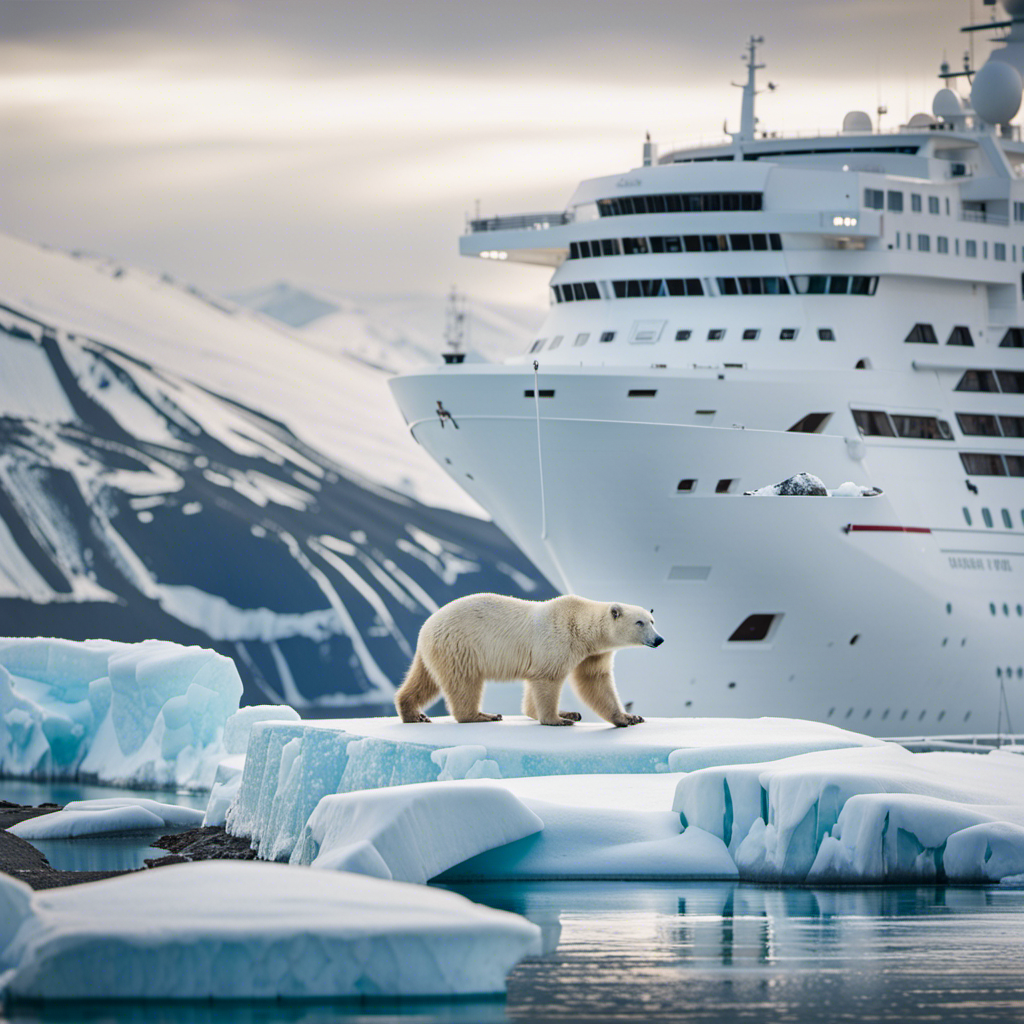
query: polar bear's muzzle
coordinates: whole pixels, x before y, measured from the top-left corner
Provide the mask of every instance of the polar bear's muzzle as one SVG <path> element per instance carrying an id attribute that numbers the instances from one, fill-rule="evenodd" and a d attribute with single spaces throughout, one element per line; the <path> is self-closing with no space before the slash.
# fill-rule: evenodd
<path id="1" fill-rule="evenodd" d="M 655 648 L 661 645 L 664 641 L 664 637 L 656 633 L 655 633 L 653 638 L 645 641 L 646 645 Z"/>

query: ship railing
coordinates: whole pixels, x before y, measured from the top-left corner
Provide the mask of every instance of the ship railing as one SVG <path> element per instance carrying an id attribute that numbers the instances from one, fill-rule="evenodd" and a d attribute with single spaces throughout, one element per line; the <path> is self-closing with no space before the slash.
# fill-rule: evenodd
<path id="1" fill-rule="evenodd" d="M 985 211 L 962 209 L 960 215 L 962 221 L 974 223 L 987 223 L 1005 226 L 1009 224 L 1009 219 L 1006 215 L 993 213 Z"/>
<path id="2" fill-rule="evenodd" d="M 511 216 L 470 219 L 467 223 L 467 233 L 509 230 L 544 230 L 551 227 L 571 223 L 573 219 L 571 213 L 567 211 L 532 213 Z"/>
<path id="3" fill-rule="evenodd" d="M 887 738 L 887 741 L 898 744 L 913 752 L 926 752 L 947 751 L 977 753 L 986 753 L 997 748 L 1019 754 L 1024 756 L 1024 735 L 1016 734 L 978 734 L 976 735 L 963 735 L 900 737 Z"/>

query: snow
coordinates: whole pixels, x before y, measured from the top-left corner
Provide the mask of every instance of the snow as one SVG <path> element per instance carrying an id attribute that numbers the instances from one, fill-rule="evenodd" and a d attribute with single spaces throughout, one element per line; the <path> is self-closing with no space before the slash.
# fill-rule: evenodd
<path id="1" fill-rule="evenodd" d="M 744 492 L 744 496 L 819 496 L 842 497 L 872 497 L 882 493 L 881 488 L 861 485 L 848 481 L 833 489 L 828 489 L 819 477 L 807 473 L 800 473 L 775 484 Z"/>
<path id="2" fill-rule="evenodd" d="M 892 743 L 873 747 L 816 752 L 758 765 L 733 765 L 697 771 L 680 779 L 673 805 L 688 826 L 697 826 L 723 840 L 744 880 L 793 883 L 856 884 L 920 880 L 993 881 L 1024 871 L 1024 759 L 998 750 L 985 754 L 947 753 L 912 753 Z"/>
<path id="3" fill-rule="evenodd" d="M 0 347 L 0 408 L 5 416 L 34 419 L 50 422 L 74 422 L 76 417 L 45 352 L 33 340 L 9 338 Z"/>
<path id="4" fill-rule="evenodd" d="M 544 822 L 507 789 L 489 782 L 460 782 L 443 785 L 426 783 L 323 797 L 311 815 L 291 858 L 292 863 L 309 864 L 317 868 L 354 871 L 402 881 L 423 883 L 451 867 L 482 852 L 517 841 L 544 828 Z"/>
<path id="5" fill-rule="evenodd" d="M 205 813 L 196 809 L 142 798 L 105 798 L 93 800 L 72 801 L 59 811 L 29 819 L 11 826 L 8 831 L 26 840 L 41 839 L 65 839 L 88 835 L 117 834 L 168 827 L 198 827 L 202 822 Z"/>
<path id="6" fill-rule="evenodd" d="M 257 717 L 297 718 L 292 709 L 247 709 L 232 723 L 243 688 L 233 661 L 213 651 L 155 640 L 132 644 L 101 640 L 79 642 L 44 638 L 0 638 L 0 774 L 15 777 L 48 778 L 90 777 L 111 784 L 158 787 L 163 785 L 207 790 L 213 782 L 219 761 L 228 754 L 223 742 L 226 731 L 235 747 L 241 744 Z"/>
<path id="7" fill-rule="evenodd" d="M 210 298 L 161 276 L 121 265 L 112 275 L 110 262 L 75 257 L 0 234 L 0 302 L 59 328 L 114 347 L 158 369 L 163 369 L 286 424 L 300 439 L 358 475 L 410 495 L 426 503 L 485 518 L 479 506 L 451 481 L 413 440 L 389 392 L 387 370 L 371 365 L 360 352 L 347 353 L 343 330 L 322 348 L 262 316 Z M 234 451 L 262 451 L 266 439 L 247 440 L 244 417 L 227 415 L 223 404 L 189 389 L 173 396 L 181 411 Z M 96 380 L 95 394 L 117 420 L 130 415 L 134 431 L 140 405 L 112 372 Z M 30 400 L 51 418 L 64 418 L 68 411 L 57 406 L 59 395 L 41 378 L 38 396 Z M 297 500 L 263 480 L 244 483 L 269 501 Z M 391 299 L 367 318 L 371 322 L 385 312 L 397 317 L 400 307 Z M 36 393 L 35 380 L 31 389 L 0 387 L 0 399 L 6 400 L 8 390 L 21 391 L 20 403 Z M 430 345 L 436 353 L 440 348 L 440 323 Z M 155 419 L 149 424 L 155 432 L 165 432 Z M 140 367 L 133 365 L 132 377 L 140 381 Z M 0 366 L 0 382 L 8 376 Z"/>
<path id="8" fill-rule="evenodd" d="M 582 775 L 652 777 L 718 765 L 771 761 L 798 753 L 864 745 L 878 745 L 880 741 L 823 724 L 776 719 L 652 719 L 632 729 L 617 729 L 602 723 L 580 723 L 569 729 L 551 729 L 518 715 L 497 723 L 458 724 L 440 717 L 430 724 L 404 724 L 393 718 L 256 723 L 252 727 L 245 765 L 236 796 L 225 816 L 226 829 L 234 835 L 249 838 L 262 860 L 289 859 L 313 811 L 324 796 L 410 784 L 465 779 L 522 779 L 529 776 L 551 777 L 553 786 L 561 776 Z M 657 810 L 663 813 L 672 809 L 668 791 Z"/>
<path id="9" fill-rule="evenodd" d="M 109 999 L 250 999 L 426 996 L 501 993 L 507 973 L 520 958 L 540 949 L 540 929 L 517 915 L 480 906 L 450 892 L 342 872 L 302 871 L 284 865 L 209 861 L 133 873 L 107 880 L 34 893 L 21 883 L 0 874 L 0 954 L 0 989 L 17 998 L 54 1000 Z"/>

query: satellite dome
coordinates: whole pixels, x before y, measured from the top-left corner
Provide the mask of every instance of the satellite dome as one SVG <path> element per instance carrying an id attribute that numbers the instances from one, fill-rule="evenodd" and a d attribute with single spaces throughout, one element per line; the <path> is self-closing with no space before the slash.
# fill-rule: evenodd
<path id="1" fill-rule="evenodd" d="M 1019 72 L 1009 64 L 999 60 L 989 60 L 977 73 L 974 80 L 971 96 L 972 105 L 977 114 L 989 125 L 998 125 L 1008 123 L 1020 109 L 1024 84 Z M 1024 0 L 1017 0 L 1023 9 Z"/>
<path id="2" fill-rule="evenodd" d="M 870 117 L 866 112 L 860 111 L 851 111 L 845 115 L 842 126 L 843 133 L 859 133 L 863 132 L 870 133 L 872 130 L 872 121 Z"/>
<path id="3" fill-rule="evenodd" d="M 908 127 L 913 128 L 928 128 L 936 124 L 936 119 L 930 114 L 922 112 L 913 115 L 908 122 Z"/>
<path id="4" fill-rule="evenodd" d="M 959 116 L 963 113 L 963 104 L 958 94 L 949 88 L 938 90 L 933 100 L 932 111 L 935 116 L 946 120 Z"/>
<path id="5" fill-rule="evenodd" d="M 1003 5 L 1007 12 L 1010 16 L 1019 15 L 1024 15 L 1024 0 L 1003 0 Z"/>

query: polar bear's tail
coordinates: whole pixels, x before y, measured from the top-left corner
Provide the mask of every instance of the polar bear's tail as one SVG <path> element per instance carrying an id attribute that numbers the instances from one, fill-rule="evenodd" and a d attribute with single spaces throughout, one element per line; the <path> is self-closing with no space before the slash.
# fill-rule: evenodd
<path id="1" fill-rule="evenodd" d="M 429 704 L 441 693 L 440 688 L 428 670 L 419 652 L 417 651 L 404 681 L 395 696 L 395 705 L 403 722 L 411 722 L 430 721 L 420 711 Z"/>

